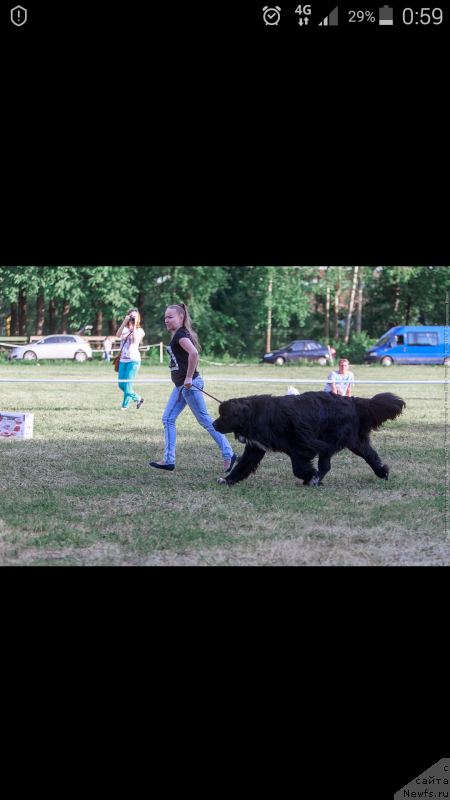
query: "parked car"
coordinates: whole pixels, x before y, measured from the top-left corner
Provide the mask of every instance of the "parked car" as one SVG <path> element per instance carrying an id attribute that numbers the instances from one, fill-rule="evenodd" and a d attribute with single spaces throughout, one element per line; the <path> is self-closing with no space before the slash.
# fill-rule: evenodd
<path id="1" fill-rule="evenodd" d="M 80 335 L 52 335 L 32 344 L 14 348 L 8 355 L 8 360 L 31 360 L 35 361 L 43 359 L 72 359 L 76 361 L 83 362 L 92 359 L 92 350 L 89 344 L 84 341 Z"/>
<path id="2" fill-rule="evenodd" d="M 333 361 L 333 358 L 336 354 L 336 350 L 332 348 L 330 353 L 328 347 L 324 346 L 313 340 L 302 340 L 293 342 L 280 349 L 264 355 L 260 359 L 260 363 L 266 363 L 280 365 L 306 360 L 312 362 L 317 362 L 323 366 Z"/>
<path id="3" fill-rule="evenodd" d="M 446 360 L 445 351 L 445 328 L 436 326 L 422 327 L 401 326 L 393 328 L 382 337 L 376 346 L 367 351 L 364 357 L 365 364 L 380 363 L 387 366 L 394 364 L 444 364 Z M 447 359 L 450 364 L 450 358 Z"/>

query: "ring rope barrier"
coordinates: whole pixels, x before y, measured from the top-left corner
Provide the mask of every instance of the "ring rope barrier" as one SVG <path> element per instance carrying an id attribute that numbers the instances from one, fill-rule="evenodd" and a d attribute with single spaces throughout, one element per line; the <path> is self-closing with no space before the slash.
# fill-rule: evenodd
<path id="1" fill-rule="evenodd" d="M 22 383 L 95 384 L 112 384 L 116 385 L 120 383 L 147 384 L 169 384 L 173 382 L 169 379 L 129 380 L 127 379 L 122 380 L 64 379 L 38 379 L 40 380 L 27 379 L 0 378 L 0 383 Z M 257 383 L 280 384 L 326 384 L 347 385 L 347 382 L 343 382 L 334 380 L 322 379 L 313 380 L 309 379 L 246 379 L 238 378 L 234 379 L 228 378 L 208 378 L 209 383 L 229 382 L 236 383 Z M 449 385 L 449 380 L 429 381 L 368 381 L 354 380 L 351 385 Z"/>

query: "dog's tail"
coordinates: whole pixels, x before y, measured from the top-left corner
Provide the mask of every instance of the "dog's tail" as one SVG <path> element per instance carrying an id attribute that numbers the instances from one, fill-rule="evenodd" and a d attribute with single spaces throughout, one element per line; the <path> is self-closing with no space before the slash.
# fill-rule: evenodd
<path id="1" fill-rule="evenodd" d="M 360 435 L 364 436 L 372 431 L 377 430 L 388 420 L 394 420 L 402 414 L 406 404 L 402 399 L 390 393 L 381 393 L 370 399 L 354 398 L 356 408 L 360 421 Z"/>

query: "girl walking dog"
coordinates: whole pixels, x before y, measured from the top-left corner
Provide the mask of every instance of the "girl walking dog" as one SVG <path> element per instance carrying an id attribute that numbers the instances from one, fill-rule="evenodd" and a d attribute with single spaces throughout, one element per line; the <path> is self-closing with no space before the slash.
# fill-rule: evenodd
<path id="1" fill-rule="evenodd" d="M 197 370 L 199 358 L 197 349 L 199 345 L 198 337 L 193 329 L 191 319 L 186 305 L 182 303 L 167 308 L 165 321 L 168 329 L 174 333 L 168 352 L 171 358 L 170 368 L 173 382 L 175 386 L 168 402 L 163 418 L 165 432 L 166 450 L 163 462 L 149 463 L 153 468 L 171 471 L 175 471 L 175 458 L 177 434 L 176 420 L 186 407 L 190 408 L 199 423 L 211 436 L 219 447 L 224 463 L 222 474 L 230 473 L 237 459 L 226 437 L 214 430 L 212 417 L 208 413 L 202 392 L 204 383 Z"/>
<path id="2" fill-rule="evenodd" d="M 139 410 L 142 406 L 145 400 L 133 391 L 133 383 L 139 371 L 141 364 L 141 358 L 139 347 L 145 335 L 144 330 L 140 327 L 141 323 L 141 318 L 138 310 L 132 308 L 117 333 L 117 337 L 122 339 L 122 344 L 119 359 L 119 381 L 126 380 L 130 382 L 124 383 L 119 383 L 119 387 L 124 393 L 124 402 L 121 410 L 126 412 L 131 401 L 136 402 Z"/>

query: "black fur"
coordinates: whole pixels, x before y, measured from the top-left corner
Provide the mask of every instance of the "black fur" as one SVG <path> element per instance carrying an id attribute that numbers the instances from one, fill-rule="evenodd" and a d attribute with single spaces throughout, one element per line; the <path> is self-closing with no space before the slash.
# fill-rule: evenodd
<path id="1" fill-rule="evenodd" d="M 220 417 L 214 423 L 214 429 L 223 434 L 234 433 L 237 440 L 247 445 L 243 456 L 228 478 L 218 481 L 232 485 L 247 478 L 256 471 L 267 450 L 284 453 L 291 458 L 294 475 L 306 484 L 319 485 L 331 468 L 331 459 L 334 454 L 346 448 L 365 460 L 379 478 L 389 480 L 389 467 L 383 463 L 370 443 L 370 433 L 380 428 L 385 421 L 395 419 L 402 413 L 407 403 L 390 393 L 377 394 L 373 399 L 349 398 L 323 392 L 308 392 L 298 396 L 273 397 L 267 395 L 231 400 L 221 404 L 219 409 Z M 313 466 L 312 461 L 319 454 L 318 471 Z"/>

